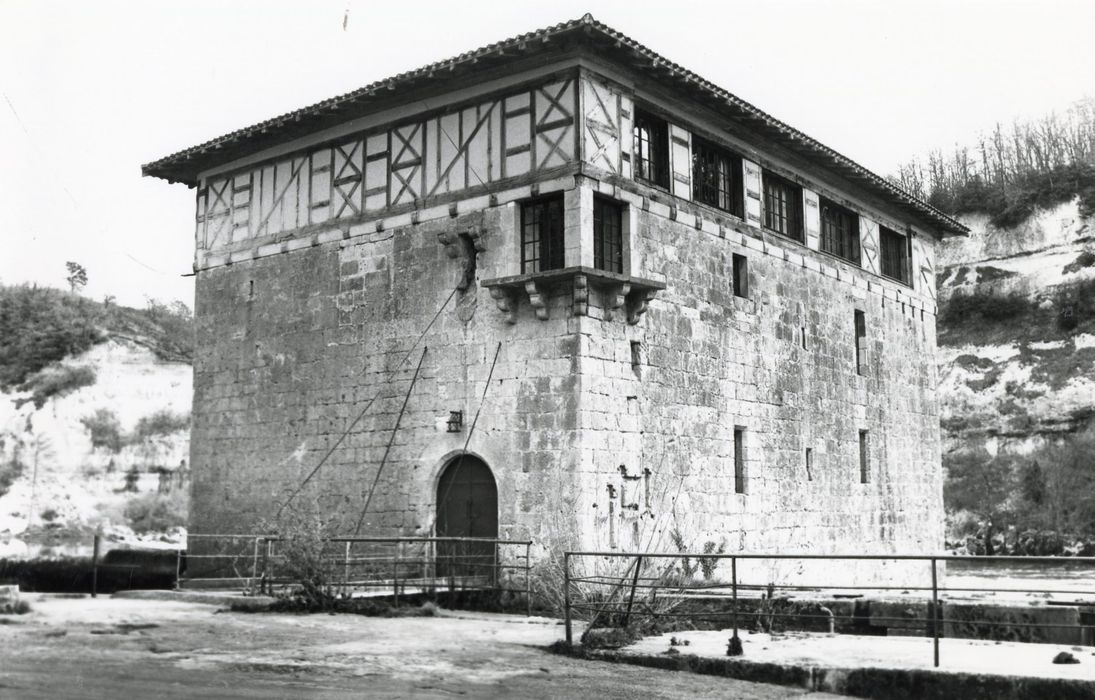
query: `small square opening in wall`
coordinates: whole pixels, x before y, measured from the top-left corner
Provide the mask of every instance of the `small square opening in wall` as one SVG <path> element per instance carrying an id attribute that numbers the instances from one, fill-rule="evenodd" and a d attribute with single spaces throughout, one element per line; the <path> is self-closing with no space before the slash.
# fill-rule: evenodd
<path id="1" fill-rule="evenodd" d="M 744 444 L 744 438 L 745 428 L 741 426 L 735 426 L 734 431 L 734 488 L 736 494 L 746 494 L 746 484 Z"/>
<path id="2" fill-rule="evenodd" d="M 748 298 L 749 294 L 748 269 L 748 260 L 746 256 L 737 254 L 733 254 L 732 262 L 733 286 L 733 292 L 735 296 L 743 298 Z"/>
<path id="3" fill-rule="evenodd" d="M 869 462 L 869 431 L 865 430 L 859 430 L 859 455 L 860 477 L 860 482 L 864 484 L 869 483 L 870 479 Z"/>

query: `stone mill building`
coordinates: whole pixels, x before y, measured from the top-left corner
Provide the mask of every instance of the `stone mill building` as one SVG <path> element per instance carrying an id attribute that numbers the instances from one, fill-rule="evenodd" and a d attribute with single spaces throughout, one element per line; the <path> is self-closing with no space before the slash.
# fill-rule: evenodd
<path id="1" fill-rule="evenodd" d="M 963 226 L 833 150 L 587 15 L 426 66 L 212 140 L 144 166 L 144 174 L 189 185 L 196 193 L 196 352 L 193 415 L 191 532 L 249 532 L 292 495 L 341 520 L 342 531 L 376 535 L 467 535 L 533 539 L 538 552 L 559 547 L 674 551 L 675 543 L 757 552 L 921 552 L 941 547 L 943 523 L 936 367 L 933 249 L 941 237 L 966 233 Z"/>

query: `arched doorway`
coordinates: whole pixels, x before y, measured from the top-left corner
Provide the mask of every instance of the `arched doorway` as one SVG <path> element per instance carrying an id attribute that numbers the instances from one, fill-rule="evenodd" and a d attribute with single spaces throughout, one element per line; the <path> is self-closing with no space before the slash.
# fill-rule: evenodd
<path id="1" fill-rule="evenodd" d="M 490 469 L 482 459 L 469 454 L 460 454 L 451 459 L 443 469 L 437 485 L 437 500 L 436 533 L 438 537 L 481 538 L 498 539 L 498 519 L 497 486 Z M 437 576 L 494 576 L 495 546 L 488 542 L 439 542 L 437 550 Z"/>

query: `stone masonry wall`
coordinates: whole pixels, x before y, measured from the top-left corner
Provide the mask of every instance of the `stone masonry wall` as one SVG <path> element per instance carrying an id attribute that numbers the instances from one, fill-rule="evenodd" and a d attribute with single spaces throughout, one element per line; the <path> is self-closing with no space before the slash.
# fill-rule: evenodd
<path id="1" fill-rule="evenodd" d="M 728 228 L 725 239 L 650 212 L 638 211 L 639 275 L 664 274 L 667 285 L 637 325 L 603 321 L 595 298 L 580 330 L 582 389 L 578 421 L 583 449 L 580 465 L 583 489 L 574 499 L 581 518 L 584 546 L 594 549 L 676 551 L 680 545 L 700 552 L 708 542 L 728 553 L 924 553 L 941 548 L 943 520 L 936 389 L 934 316 L 868 290 L 866 274 L 836 259 L 753 229 L 744 237 Z M 878 580 L 901 566 L 893 563 L 818 565 L 785 562 L 754 565 L 760 584 L 793 574 Z M 734 426 L 745 428 L 746 495 L 734 493 Z M 866 375 L 856 373 L 854 310 L 866 312 L 868 346 Z M 732 254 L 748 256 L 749 299 L 733 296 Z M 869 483 L 860 483 L 859 430 L 869 430 Z M 608 486 L 625 489 L 626 503 L 615 502 L 613 524 L 608 516 Z M 645 497 L 643 480 L 624 480 L 620 464 L 631 477 L 650 469 L 650 499 Z M 805 463 L 806 447 L 813 451 L 809 475 Z M 788 254 L 763 254 L 771 244 Z M 822 264 L 805 267 L 802 256 Z M 637 366 L 631 344 L 639 342 Z"/>
<path id="2" fill-rule="evenodd" d="M 373 536 L 426 535 L 432 533 L 437 479 L 447 457 L 462 450 L 499 341 L 505 339 L 469 450 L 488 462 L 498 483 L 500 537 L 564 538 L 573 528 L 560 528 L 557 495 L 573 491 L 577 448 L 577 320 L 561 307 L 570 296 L 549 299 L 553 320 L 537 321 L 527 304 L 519 310 L 520 338 L 497 310 L 487 290 L 476 285 L 455 294 L 420 345 L 400 368 L 400 361 L 462 278 L 467 251 L 450 259 L 438 233 L 470 233 L 476 237 L 478 278 L 496 276 L 509 261 L 516 209 L 506 205 L 455 218 L 394 229 L 201 272 L 197 280 L 196 316 L 198 325 L 193 432 L 192 531 L 210 533 L 249 532 L 272 520 L 279 504 L 298 487 L 374 395 L 380 396 L 293 503 L 336 516 L 339 532 L 353 532 L 425 344 L 429 348 L 360 534 Z M 446 420 L 451 410 L 464 410 L 464 432 L 446 433 Z"/>

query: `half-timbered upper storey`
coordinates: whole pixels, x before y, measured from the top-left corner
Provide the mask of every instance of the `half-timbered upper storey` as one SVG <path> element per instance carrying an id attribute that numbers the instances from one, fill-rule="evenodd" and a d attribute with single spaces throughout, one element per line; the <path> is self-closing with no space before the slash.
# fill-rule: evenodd
<path id="1" fill-rule="evenodd" d="M 734 227 L 814 250 L 934 298 L 931 245 L 938 236 L 965 234 L 964 226 L 859 165 L 588 16 L 488 46 L 227 135 L 143 166 L 144 173 L 196 187 L 196 270 L 512 202 L 521 202 L 515 276 L 582 266 L 624 276 L 644 272 L 628 256 L 626 206 L 660 207 L 673 217 L 686 216 L 700 229 Z M 587 196 L 547 196 L 573 187 L 575 174 L 598 184 Z M 583 221 L 597 231 L 582 233 Z"/>

